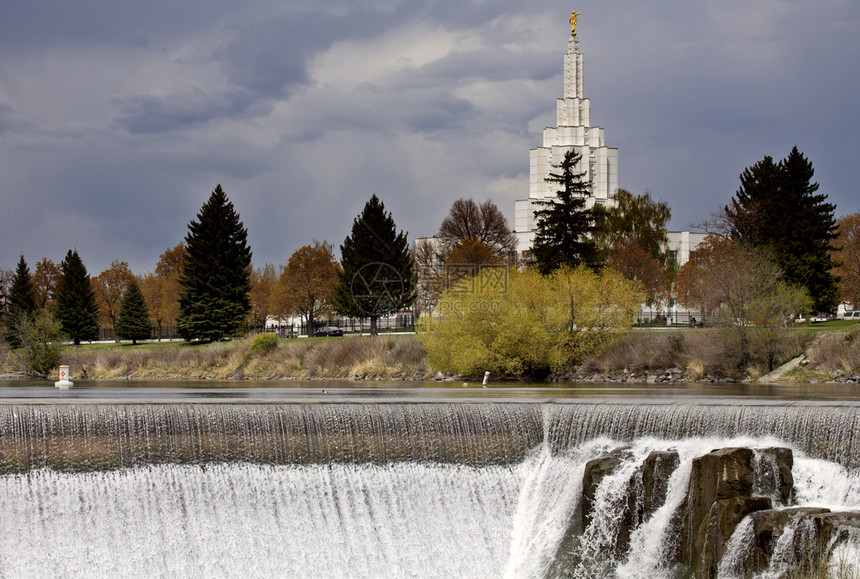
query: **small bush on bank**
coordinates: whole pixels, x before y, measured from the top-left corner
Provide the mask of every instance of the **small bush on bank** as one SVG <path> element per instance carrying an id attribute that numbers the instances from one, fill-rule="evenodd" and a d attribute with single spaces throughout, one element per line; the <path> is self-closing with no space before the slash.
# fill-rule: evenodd
<path id="1" fill-rule="evenodd" d="M 254 338 L 243 356 L 243 366 L 247 365 L 252 358 L 267 356 L 278 347 L 280 339 L 274 334 L 260 334 Z"/>
<path id="2" fill-rule="evenodd" d="M 10 322 L 14 325 L 13 331 L 16 337 L 17 346 L 12 352 L 12 356 L 18 364 L 23 366 L 25 371 L 44 376 L 59 364 L 62 347 L 61 343 L 64 337 L 58 323 L 48 314 L 44 312 L 32 318 L 25 315 L 17 317 Z"/>

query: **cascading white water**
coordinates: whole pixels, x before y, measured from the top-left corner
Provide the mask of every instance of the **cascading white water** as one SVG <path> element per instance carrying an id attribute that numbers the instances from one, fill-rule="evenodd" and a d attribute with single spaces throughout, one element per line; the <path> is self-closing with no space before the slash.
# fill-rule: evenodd
<path id="1" fill-rule="evenodd" d="M 17 407 L 0 418 L 0 512 L 0 577 L 171 575 L 175 576 L 460 577 L 674 577 L 672 521 L 686 493 L 692 459 L 716 448 L 735 446 L 788 446 L 794 449 L 795 494 L 798 504 L 845 509 L 860 507 L 860 476 L 857 469 L 857 421 L 846 411 L 815 408 L 812 417 L 796 408 L 771 410 L 754 423 L 749 410 L 718 407 L 710 415 L 693 407 L 647 408 L 618 405 L 402 405 L 201 407 Z M 618 506 L 628 500 L 631 478 L 653 450 L 677 450 L 680 463 L 669 477 L 664 504 L 630 530 L 629 547 L 613 552 Z M 588 461 L 624 446 L 621 465 L 601 481 L 592 503 L 592 525 L 583 530 L 580 523 L 583 469 Z M 837 434 L 816 442 L 788 418 L 794 413 L 796 421 L 818 433 Z M 856 554 L 851 544 L 840 547 L 848 557 Z M 823 458 L 841 457 L 843 465 Z"/>
<path id="2" fill-rule="evenodd" d="M 216 465 L 208 467 L 164 465 L 131 470 L 69 474 L 43 470 L 0 478 L 0 503 L 3 515 L 0 524 L 0 575 L 5 577 L 116 576 L 140 575 L 153 576 L 344 577 L 392 577 L 412 575 L 460 577 L 501 576 L 506 561 L 519 484 L 516 468 L 505 466 L 475 468 L 458 465 L 390 465 L 261 466 L 255 465 Z"/>

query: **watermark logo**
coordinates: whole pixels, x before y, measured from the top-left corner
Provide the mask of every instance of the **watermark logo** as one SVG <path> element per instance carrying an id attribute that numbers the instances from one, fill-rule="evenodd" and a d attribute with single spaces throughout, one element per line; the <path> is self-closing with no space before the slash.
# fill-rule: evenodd
<path id="1" fill-rule="evenodd" d="M 353 300 L 362 312 L 369 316 L 380 316 L 398 310 L 406 290 L 406 285 L 403 278 L 398 270 L 389 264 L 374 262 L 362 266 L 353 277 L 351 281 L 350 290 Z"/>
<path id="2" fill-rule="evenodd" d="M 485 264 L 481 265 L 469 264 L 445 264 L 444 286 L 449 292 L 459 294 L 482 293 L 488 290 L 492 290 L 499 294 L 506 294 L 508 285 L 508 267 L 503 265 L 493 265 Z"/>

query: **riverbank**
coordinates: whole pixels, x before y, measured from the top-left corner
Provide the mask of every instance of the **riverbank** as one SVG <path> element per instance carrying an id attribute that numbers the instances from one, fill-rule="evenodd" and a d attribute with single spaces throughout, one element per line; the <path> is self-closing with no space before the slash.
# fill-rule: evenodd
<path id="1" fill-rule="evenodd" d="M 396 380 L 475 380 L 481 376 L 453 376 L 428 364 L 424 348 L 417 336 L 409 334 L 334 338 L 283 339 L 271 335 L 207 344 L 187 344 L 183 342 L 149 342 L 136 345 L 103 343 L 64 348 L 60 363 L 69 365 L 72 379 L 241 379 L 274 380 L 309 379 Z M 768 364 L 753 361 L 740 371 L 732 345 L 719 330 L 701 329 L 670 331 L 632 331 L 586 359 L 582 363 L 548 376 L 550 382 L 618 382 L 633 383 L 754 381 L 767 375 L 771 369 Z M 813 334 L 798 331 L 788 334 L 772 352 L 775 367 L 803 356 L 795 368 L 781 375 L 779 382 L 830 382 L 855 383 L 860 381 L 860 332 L 830 331 Z M 6 352 L 0 365 L 0 373 L 6 378 L 29 376 L 13 353 Z M 529 380 L 521 376 L 493 376 L 494 380 Z"/>

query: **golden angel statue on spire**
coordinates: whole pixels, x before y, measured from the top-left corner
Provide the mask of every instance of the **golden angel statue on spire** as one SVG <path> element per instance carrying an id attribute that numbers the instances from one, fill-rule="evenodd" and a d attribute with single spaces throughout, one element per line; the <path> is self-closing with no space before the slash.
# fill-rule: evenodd
<path id="1" fill-rule="evenodd" d="M 577 19 L 578 15 L 584 12 L 584 10 L 579 12 L 573 11 L 569 21 L 571 25 L 571 35 L 576 36 Z"/>

